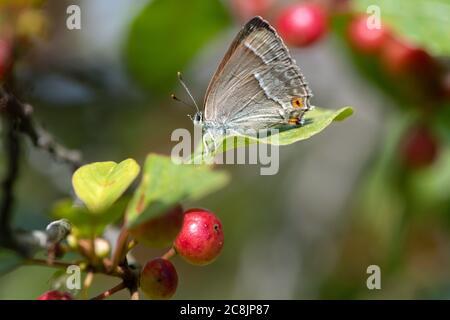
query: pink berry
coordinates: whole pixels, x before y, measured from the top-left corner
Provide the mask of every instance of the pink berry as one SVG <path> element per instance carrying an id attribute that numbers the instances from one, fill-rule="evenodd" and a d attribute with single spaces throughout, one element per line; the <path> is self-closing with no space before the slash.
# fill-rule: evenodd
<path id="1" fill-rule="evenodd" d="M 419 126 L 411 129 L 405 136 L 402 146 L 402 153 L 403 163 L 410 168 L 417 169 L 426 167 L 432 164 L 435 160 L 439 152 L 439 145 L 437 140 L 427 127 Z"/>
<path id="2" fill-rule="evenodd" d="M 364 15 L 355 18 L 348 26 L 347 35 L 349 39 L 351 44 L 357 51 L 368 54 L 372 54 L 380 52 L 382 48 L 386 42 L 389 38 L 389 33 L 386 28 L 382 24 L 380 29 L 374 28 L 369 28 L 367 24 L 368 16 Z"/>
<path id="3" fill-rule="evenodd" d="M 310 3 L 305 4 L 299 4 L 291 6 L 282 11 L 278 18 L 276 23 L 277 29 L 284 40 L 289 44 L 300 47 L 309 45 L 320 39 L 325 33 L 327 29 L 327 16 L 324 10 L 318 5 Z"/>
<path id="4" fill-rule="evenodd" d="M 266 16 L 269 10 L 272 6 L 275 0 L 232 0 L 231 3 L 233 9 L 240 18 L 244 21 L 248 20 L 255 16 Z"/>
<path id="5" fill-rule="evenodd" d="M 140 242 L 150 247 L 157 248 L 162 248 L 170 246 L 180 230 L 182 225 L 184 213 L 182 207 L 178 205 L 160 216 L 155 217 L 133 229 L 129 230 L 132 235 Z"/>
<path id="6" fill-rule="evenodd" d="M 74 300 L 74 299 L 70 294 L 66 292 L 62 292 L 54 290 L 55 291 L 48 291 L 43 294 L 36 299 L 38 300 Z"/>
<path id="7" fill-rule="evenodd" d="M 0 38 L 0 80 L 4 78 L 5 74 L 8 73 L 11 65 L 12 50 L 10 42 L 6 39 Z"/>
<path id="8" fill-rule="evenodd" d="M 178 276 L 175 268 L 169 260 L 158 258 L 147 262 L 141 272 L 140 279 L 140 287 L 147 297 L 151 299 L 168 299 L 173 296 L 177 288 L 178 282 Z"/>
<path id="9" fill-rule="evenodd" d="M 174 242 L 174 247 L 177 253 L 182 256 L 185 260 L 195 265 L 205 265 L 210 263 L 215 260 L 220 253 L 224 242 L 224 236 L 221 222 L 214 214 L 204 209 L 191 209 L 185 212 L 183 223 L 181 230 Z"/>

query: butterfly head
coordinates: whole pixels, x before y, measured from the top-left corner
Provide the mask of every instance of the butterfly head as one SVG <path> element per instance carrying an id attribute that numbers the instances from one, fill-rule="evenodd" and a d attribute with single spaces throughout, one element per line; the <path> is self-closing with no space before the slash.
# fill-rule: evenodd
<path id="1" fill-rule="evenodd" d="M 195 126 L 196 125 L 201 125 L 203 122 L 203 113 L 201 111 L 197 111 L 199 112 L 196 112 L 194 116 L 192 117 L 191 118 Z"/>

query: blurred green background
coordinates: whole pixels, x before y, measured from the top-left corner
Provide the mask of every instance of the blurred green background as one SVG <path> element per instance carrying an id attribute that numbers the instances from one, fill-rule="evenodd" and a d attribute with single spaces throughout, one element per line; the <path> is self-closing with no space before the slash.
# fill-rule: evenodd
<path id="1" fill-rule="evenodd" d="M 376 58 L 353 51 L 344 33 L 353 13 L 366 10 L 367 1 L 318 1 L 329 6 L 338 3 L 330 22 L 330 30 L 320 42 L 305 48 L 290 48 L 314 93 L 313 104 L 333 110 L 350 104 L 356 113 L 345 122 L 335 124 L 309 140 L 281 148 L 279 174 L 260 177 L 258 165 L 222 165 L 232 176 L 232 182 L 224 189 L 186 207 L 198 206 L 210 209 L 223 220 L 225 245 L 219 260 L 206 267 L 190 266 L 178 258 L 173 259 L 180 279 L 174 299 L 305 299 L 328 298 L 450 298 L 450 108 L 448 96 L 434 100 L 437 85 L 433 79 L 422 77 L 417 81 L 387 74 Z M 171 100 L 170 93 L 174 92 L 183 97 L 184 93 L 176 81 L 176 72 L 181 70 L 195 97 L 201 102 L 209 80 L 230 42 L 248 17 L 236 1 L 202 0 L 89 0 L 79 1 L 52 0 L 48 1 L 16 1 L 13 10 L 3 0 L 2 26 L 30 9 L 34 18 L 22 19 L 23 32 L 37 32 L 26 52 L 16 66 L 15 73 L 22 100 L 33 103 L 37 119 L 65 145 L 82 151 L 85 161 L 119 161 L 131 157 L 142 163 L 148 152 L 169 154 L 174 145 L 169 136 L 175 128 L 193 128 L 186 114 L 194 111 Z M 29 146 L 24 151 L 13 225 L 25 229 L 40 229 L 50 221 L 49 212 L 54 202 L 71 194 L 70 171 L 65 165 L 56 163 L 46 154 Z M 448 74 L 450 1 L 440 0 L 425 5 L 442 13 L 440 20 L 416 8 L 427 1 L 398 1 L 398 7 L 386 11 L 386 21 L 403 22 L 394 15 L 401 11 L 406 23 L 392 28 L 426 50 Z M 55 271 L 49 268 L 25 266 L 0 277 L 0 299 L 34 299 L 49 287 L 48 280 Z M 425 126 L 432 134 L 438 151 L 430 165 L 411 168 L 403 151 L 410 129 Z M 78 4 L 82 11 L 82 30 L 68 30 L 65 26 L 69 4 Z M 380 265 L 382 277 L 382 290 L 367 290 L 367 266 Z M 281 7 L 300 1 L 273 1 L 263 15 L 272 23 Z M 116 284 L 117 280 L 99 275 L 89 292 L 96 293 Z M 134 252 L 141 263 L 164 252 L 138 247 Z M 421 24 L 408 24 L 417 15 Z M 125 292 L 111 298 L 127 298 Z M 429 33 L 415 32 L 419 28 Z M 4 160 L 1 153 L 2 174 Z"/>

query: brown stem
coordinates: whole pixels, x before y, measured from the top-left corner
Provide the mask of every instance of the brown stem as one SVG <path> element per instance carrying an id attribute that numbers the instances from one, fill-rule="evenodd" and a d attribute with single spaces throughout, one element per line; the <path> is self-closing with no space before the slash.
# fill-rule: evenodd
<path id="1" fill-rule="evenodd" d="M 128 239 L 129 235 L 127 230 L 124 225 L 124 227 L 122 227 L 121 231 L 117 240 L 116 246 L 112 260 L 111 270 L 114 270 L 118 265 L 122 263 L 126 256 L 128 244 Z"/>
<path id="2" fill-rule="evenodd" d="M 172 246 L 162 257 L 162 259 L 164 259 L 168 260 L 172 258 L 172 257 L 176 255 L 176 252 L 174 248 Z"/>
<path id="3" fill-rule="evenodd" d="M 81 165 L 81 155 L 79 151 L 71 150 L 56 142 L 52 135 L 36 123 L 32 117 L 33 109 L 31 105 L 22 103 L 12 94 L 2 88 L 0 91 L 0 98 L 2 102 L 0 106 L 0 112 L 7 114 L 16 121 L 18 125 L 17 130 L 29 137 L 34 146 L 44 150 L 51 154 L 56 160 L 67 163 L 72 166 L 73 171 Z"/>
<path id="4" fill-rule="evenodd" d="M 122 290 L 126 288 L 126 286 L 124 282 L 121 282 L 121 283 L 114 287 L 106 291 L 91 299 L 92 300 L 102 300 L 112 295 L 117 292 Z"/>
<path id="5" fill-rule="evenodd" d="M 83 285 L 83 295 L 84 299 L 88 299 L 88 293 L 89 289 L 92 284 L 94 277 L 94 273 L 93 271 L 89 271 L 86 276 Z"/>
<path id="6" fill-rule="evenodd" d="M 140 300 L 139 293 L 139 292 L 136 288 L 135 290 L 131 292 L 130 299 L 131 300 Z"/>

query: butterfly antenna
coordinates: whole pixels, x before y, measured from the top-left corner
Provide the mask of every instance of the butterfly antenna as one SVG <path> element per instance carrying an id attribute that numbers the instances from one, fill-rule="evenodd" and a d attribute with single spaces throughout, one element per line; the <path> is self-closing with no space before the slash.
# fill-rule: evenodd
<path id="1" fill-rule="evenodd" d="M 186 91 L 193 102 L 198 113 L 199 112 L 200 112 L 199 108 L 197 104 L 190 91 L 186 85 L 182 77 L 181 72 L 179 72 L 177 73 L 179 81 L 183 87 Z"/>
<path id="2" fill-rule="evenodd" d="M 183 100 L 180 99 L 172 93 L 171 96 L 172 99 L 185 105 L 191 107 L 192 107 L 194 106 L 188 103 Z"/>

